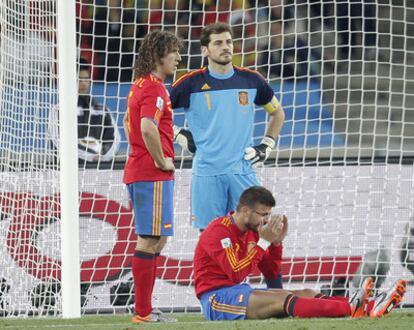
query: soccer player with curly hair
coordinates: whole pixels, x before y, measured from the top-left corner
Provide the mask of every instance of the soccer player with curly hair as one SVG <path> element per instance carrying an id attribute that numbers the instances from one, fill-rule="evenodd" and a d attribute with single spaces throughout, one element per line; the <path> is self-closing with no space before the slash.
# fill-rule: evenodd
<path id="1" fill-rule="evenodd" d="M 124 182 L 127 186 L 133 206 L 136 229 L 138 237 L 132 267 L 135 289 L 135 308 L 136 316 L 132 319 L 132 323 L 155 322 L 171 322 L 173 319 L 152 308 L 152 295 L 157 269 L 157 258 L 165 245 L 168 237 L 173 235 L 173 222 L 174 160 L 172 114 L 170 98 L 163 82 L 166 77 L 174 74 L 181 59 L 179 51 L 182 45 L 180 40 L 174 34 L 164 31 L 155 31 L 148 34 L 144 39 L 139 49 L 135 70 L 135 79 L 130 90 L 127 101 L 127 110 L 124 120 L 124 127 L 131 150 L 124 171 Z"/>

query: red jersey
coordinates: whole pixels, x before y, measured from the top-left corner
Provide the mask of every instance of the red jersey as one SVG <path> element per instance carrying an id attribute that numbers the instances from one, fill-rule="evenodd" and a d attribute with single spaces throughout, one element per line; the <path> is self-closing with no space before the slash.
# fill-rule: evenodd
<path id="1" fill-rule="evenodd" d="M 199 299 L 202 294 L 211 290 L 223 287 L 237 285 L 244 281 L 249 274 L 257 267 L 267 279 L 275 279 L 281 270 L 282 246 L 281 244 L 277 246 L 271 244 L 266 251 L 257 245 L 247 252 L 247 244 L 250 242 L 257 242 L 259 238 L 258 234 L 251 230 L 243 232 L 236 226 L 232 217 L 232 213 L 227 214 L 229 215 L 213 220 L 201 234 L 195 250 L 194 261 L 194 277 L 196 294 Z"/>
<path id="2" fill-rule="evenodd" d="M 174 158 L 172 116 L 171 102 L 167 91 L 162 81 L 154 75 L 150 74 L 142 78 L 135 80 L 129 92 L 127 103 L 129 138 L 131 152 L 126 163 L 124 171 L 124 183 L 127 184 L 140 181 L 161 181 L 174 179 L 174 174 L 171 172 L 162 171 L 156 167 L 154 161 L 146 147 L 141 132 L 141 118 L 145 117 L 151 119 L 158 127 L 163 152 L 165 157 Z"/>

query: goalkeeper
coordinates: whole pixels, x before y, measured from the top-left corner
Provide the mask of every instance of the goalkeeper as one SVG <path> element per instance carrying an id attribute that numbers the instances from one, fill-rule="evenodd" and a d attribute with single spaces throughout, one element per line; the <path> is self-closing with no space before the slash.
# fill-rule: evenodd
<path id="1" fill-rule="evenodd" d="M 249 69 L 239 67 L 232 65 L 233 45 L 233 31 L 227 23 L 214 23 L 203 28 L 200 39 L 202 55 L 208 59 L 208 66 L 188 73 L 173 83 L 170 93 L 173 110 L 183 109 L 190 130 L 174 127 L 175 142 L 195 154 L 193 159 L 192 206 L 195 228 L 204 229 L 212 219 L 235 208 L 241 192 L 247 187 L 259 184 L 253 168 L 262 165 L 269 155 L 274 146 L 284 121 L 285 114 L 272 89 L 259 73 Z M 265 135 L 259 145 L 252 146 L 252 138 L 254 126 L 254 104 L 264 107 L 270 118 Z"/>
<path id="2" fill-rule="evenodd" d="M 236 211 L 212 221 L 201 235 L 195 250 L 194 261 L 194 279 L 196 294 L 201 303 L 205 319 L 211 320 L 262 319 L 287 316 L 298 317 L 362 317 L 366 316 L 379 317 L 387 314 L 402 301 L 406 288 L 406 281 L 398 280 L 391 289 L 382 293 L 369 301 L 369 297 L 373 294 L 374 283 L 371 277 L 366 278 L 350 299 L 343 297 L 330 297 L 319 294 L 310 289 L 299 290 L 255 289 L 243 281 L 257 266 L 263 275 L 280 272 L 279 265 L 273 261 L 281 255 L 282 243 L 287 234 L 289 224 L 285 215 L 270 215 L 275 202 L 271 192 L 259 186 L 246 189 L 241 196 Z"/>
<path id="3" fill-rule="evenodd" d="M 208 66 L 188 73 L 173 83 L 170 93 L 173 110 L 183 109 L 190 130 L 174 127 L 175 142 L 194 153 L 192 172 L 192 222 L 197 229 L 204 230 L 211 220 L 234 209 L 242 191 L 250 186 L 259 185 L 254 168 L 263 164 L 270 154 L 284 121 L 285 115 L 272 89 L 259 73 L 253 70 L 237 67 L 232 64 L 233 46 L 233 33 L 231 27 L 224 23 L 215 23 L 203 28 L 200 38 L 202 55 L 208 59 Z M 259 145 L 252 146 L 252 138 L 254 126 L 254 104 L 264 107 L 270 117 L 265 136 Z M 265 279 L 269 287 L 281 288 L 282 278 Z"/>

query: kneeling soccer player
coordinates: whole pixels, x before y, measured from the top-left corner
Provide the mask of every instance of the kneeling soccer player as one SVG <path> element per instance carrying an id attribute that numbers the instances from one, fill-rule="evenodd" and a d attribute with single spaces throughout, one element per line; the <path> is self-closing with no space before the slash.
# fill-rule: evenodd
<path id="1" fill-rule="evenodd" d="M 214 220 L 201 235 L 195 251 L 194 264 L 195 284 L 196 294 L 201 303 L 206 320 L 266 319 L 267 318 L 289 316 L 305 318 L 310 317 L 361 317 L 366 316 L 379 317 L 388 313 L 401 302 L 406 290 L 406 281 L 400 280 L 389 290 L 369 301 L 373 293 L 374 283 L 371 277 L 366 278 L 360 287 L 349 300 L 345 297 L 330 297 L 319 294 L 310 289 L 292 291 L 279 289 L 255 289 L 243 282 L 255 266 L 267 277 L 279 272 L 278 267 L 282 250 L 282 242 L 288 231 L 287 216 L 271 216 L 271 210 L 276 203 L 272 193 L 263 187 L 256 186 L 247 189 L 241 195 L 236 211 Z"/>

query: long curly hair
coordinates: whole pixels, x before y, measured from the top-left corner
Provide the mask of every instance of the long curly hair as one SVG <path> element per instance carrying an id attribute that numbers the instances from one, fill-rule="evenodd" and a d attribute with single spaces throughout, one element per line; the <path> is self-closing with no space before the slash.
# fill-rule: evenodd
<path id="1" fill-rule="evenodd" d="M 182 47 L 182 42 L 177 36 L 170 32 L 166 31 L 154 31 L 146 35 L 139 48 L 137 57 L 135 62 L 134 73 L 134 79 L 139 78 L 144 76 L 148 74 L 156 69 L 156 64 L 161 63 L 161 59 L 169 53 L 178 50 Z"/>

